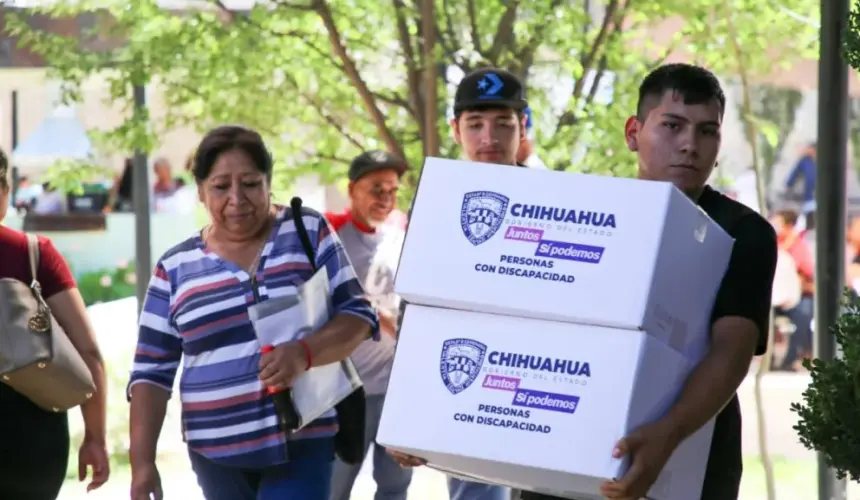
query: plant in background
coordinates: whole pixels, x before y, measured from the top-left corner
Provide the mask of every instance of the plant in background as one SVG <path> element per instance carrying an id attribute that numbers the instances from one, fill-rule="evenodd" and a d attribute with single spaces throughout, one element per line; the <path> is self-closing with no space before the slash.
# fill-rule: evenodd
<path id="1" fill-rule="evenodd" d="M 115 269 L 105 269 L 84 273 L 78 279 L 78 287 L 87 306 L 102 302 L 108 302 L 134 296 L 136 292 L 136 275 L 133 263 L 121 262 Z"/>
<path id="2" fill-rule="evenodd" d="M 88 159 L 86 160 L 60 160 L 54 163 L 50 169 L 44 174 L 41 180 L 48 183 L 51 187 L 61 192 L 79 195 L 84 193 L 87 179 L 96 179 L 109 175 L 110 170 L 102 165 L 98 164 L 94 159 Z"/>
<path id="3" fill-rule="evenodd" d="M 801 443 L 809 449 L 822 453 L 826 459 L 828 466 L 835 470 L 840 479 L 847 477 L 854 481 L 860 480 L 860 328 L 860 299 L 850 291 L 846 290 L 844 302 L 846 309 L 832 329 L 837 344 L 843 356 L 832 360 L 817 359 L 804 361 L 804 366 L 810 370 L 811 383 L 802 395 L 803 402 L 791 404 L 792 411 L 798 414 L 799 420 L 794 427 L 799 436 Z"/>

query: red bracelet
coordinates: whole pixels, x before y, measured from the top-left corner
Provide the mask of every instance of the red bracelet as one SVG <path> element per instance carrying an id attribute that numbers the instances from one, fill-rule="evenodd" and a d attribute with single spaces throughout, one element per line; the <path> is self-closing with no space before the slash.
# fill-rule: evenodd
<path id="1" fill-rule="evenodd" d="M 304 339 L 299 339 L 298 342 L 303 348 L 305 353 L 306 361 L 306 371 L 310 369 L 312 365 L 312 356 L 311 351 L 308 345 Z"/>

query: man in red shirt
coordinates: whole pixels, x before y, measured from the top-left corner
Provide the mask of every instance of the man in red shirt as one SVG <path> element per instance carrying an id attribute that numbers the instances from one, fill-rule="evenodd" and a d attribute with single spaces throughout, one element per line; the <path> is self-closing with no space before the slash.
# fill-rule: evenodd
<path id="1" fill-rule="evenodd" d="M 373 449 L 373 476 L 377 486 L 377 497 L 393 500 L 406 500 L 408 488 L 411 482 L 412 470 L 402 468 L 375 442 L 394 354 L 399 299 L 393 292 L 394 278 L 404 234 L 403 225 L 392 221 L 391 215 L 396 206 L 400 178 L 406 169 L 405 161 L 394 155 L 381 151 L 368 151 L 353 159 L 348 173 L 350 208 L 342 214 L 326 214 L 327 219 L 337 233 L 358 277 L 379 316 L 382 334 L 379 342 L 363 342 L 351 356 L 362 379 L 366 393 L 365 438 L 365 449 Z M 353 486 L 362 464 L 349 465 L 337 460 L 333 472 L 331 500 L 349 500 Z"/>

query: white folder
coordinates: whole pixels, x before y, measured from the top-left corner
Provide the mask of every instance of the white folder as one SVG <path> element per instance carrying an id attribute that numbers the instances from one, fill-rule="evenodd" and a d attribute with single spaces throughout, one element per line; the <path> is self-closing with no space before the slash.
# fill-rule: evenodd
<path id="1" fill-rule="evenodd" d="M 315 272 L 313 277 L 298 287 L 295 295 L 273 298 L 256 304 L 248 310 L 260 345 L 277 345 L 303 338 L 313 333 L 330 320 L 332 315 L 331 296 L 327 271 L 324 267 Z M 292 388 L 292 399 L 300 420 L 299 429 L 323 415 L 361 386 L 362 382 L 352 361 L 348 358 L 342 361 L 312 368 L 295 379 Z"/>

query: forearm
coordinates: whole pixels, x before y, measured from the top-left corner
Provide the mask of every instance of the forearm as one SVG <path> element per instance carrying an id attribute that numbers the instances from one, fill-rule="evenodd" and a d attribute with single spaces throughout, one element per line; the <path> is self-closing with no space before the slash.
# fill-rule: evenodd
<path id="1" fill-rule="evenodd" d="M 361 343 L 369 338 L 371 334 L 371 326 L 361 318 L 350 314 L 341 313 L 336 316 L 317 331 L 305 339 L 307 346 L 311 352 L 312 366 L 321 366 L 341 361 L 349 356 Z"/>
<path id="2" fill-rule="evenodd" d="M 741 349 L 734 346 L 714 346 L 690 375 L 677 401 L 664 418 L 672 423 L 671 427 L 676 429 L 676 442 L 682 441 L 695 432 L 721 411 L 734 395 L 748 372 L 753 353 L 751 349 Z"/>
<path id="3" fill-rule="evenodd" d="M 84 359 L 91 373 L 95 387 L 95 392 L 90 400 L 81 406 L 81 411 L 85 426 L 85 439 L 102 443 L 106 441 L 106 418 L 107 396 L 107 381 L 106 372 L 103 360 L 98 352 L 91 354 L 84 354 Z"/>
<path id="4" fill-rule="evenodd" d="M 138 383 L 131 388 L 130 419 L 130 460 L 132 466 L 155 462 L 157 444 L 165 417 L 169 393 L 161 387 L 148 383 Z"/>
<path id="5" fill-rule="evenodd" d="M 397 326 L 398 321 L 396 317 L 387 314 L 379 311 L 380 332 L 396 338 Z"/>

